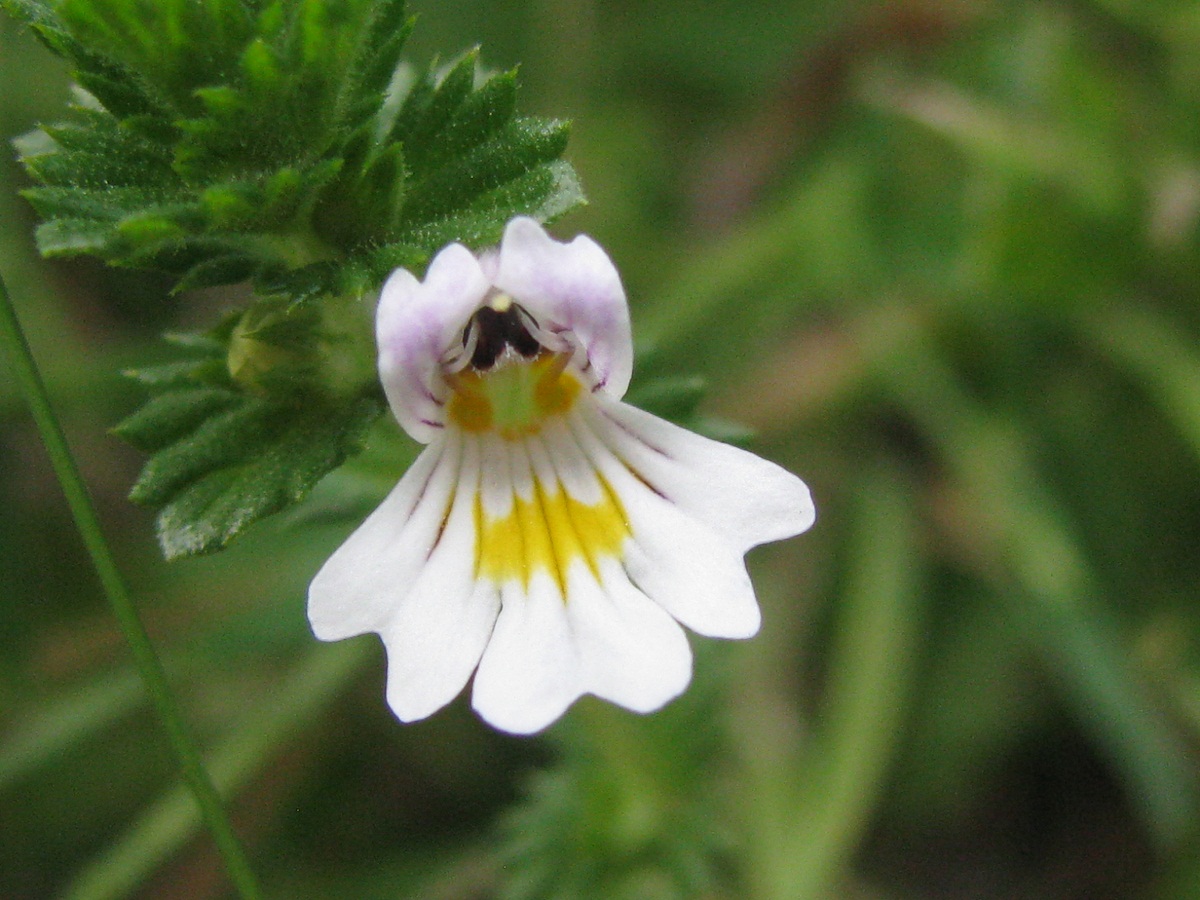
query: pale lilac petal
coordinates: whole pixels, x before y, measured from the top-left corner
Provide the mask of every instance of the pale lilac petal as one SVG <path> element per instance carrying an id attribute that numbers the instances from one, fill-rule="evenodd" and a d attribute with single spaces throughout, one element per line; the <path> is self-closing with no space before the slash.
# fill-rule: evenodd
<path id="1" fill-rule="evenodd" d="M 405 722 L 424 718 L 451 701 L 463 688 L 484 651 L 499 609 L 499 594 L 495 586 L 476 578 L 474 559 L 476 533 L 475 512 L 480 470 L 478 442 L 472 439 L 465 443 L 461 471 L 450 512 L 425 563 L 407 596 L 380 630 L 388 655 L 387 700 L 397 717 Z"/>
<path id="2" fill-rule="evenodd" d="M 757 633 L 762 618 L 746 568 L 741 550 L 723 535 L 653 489 L 606 443 L 611 435 L 604 433 L 604 419 L 597 420 L 602 433 L 596 434 L 597 425 L 580 416 L 573 420 L 576 438 L 623 504 L 633 535 L 625 548 L 623 564 L 633 584 L 688 628 L 706 636 L 743 639 Z"/>
<path id="3" fill-rule="evenodd" d="M 416 440 L 429 443 L 444 427 L 447 390 L 440 367 L 443 355 L 460 340 L 462 332 L 472 314 L 483 302 L 491 287 L 475 256 L 460 244 L 451 244 L 442 250 L 430 264 L 425 280 L 420 282 L 404 269 L 397 269 L 383 286 L 376 316 L 376 332 L 381 380 L 393 411 L 401 426 Z"/>
<path id="4" fill-rule="evenodd" d="M 706 438 L 628 405 L 596 397 L 598 402 L 582 406 L 593 431 L 629 466 L 679 508 L 727 538 L 740 553 L 765 542 L 783 539 L 806 531 L 815 521 L 815 510 L 809 490 L 799 478 L 779 466 L 741 449 Z"/>
<path id="5" fill-rule="evenodd" d="M 309 585 L 308 614 L 314 634 L 321 640 L 337 640 L 378 630 L 408 594 L 411 585 L 426 562 L 451 502 L 460 470 L 461 440 L 451 433 L 427 447 L 380 506 L 358 528 L 326 562 Z"/>
<path id="6" fill-rule="evenodd" d="M 591 239 L 581 234 L 568 244 L 552 240 L 535 220 L 521 216 L 508 223 L 500 248 L 494 283 L 530 313 L 543 329 L 572 331 L 591 366 L 585 373 L 593 387 L 619 399 L 628 387 L 632 366 L 632 346 L 628 308 L 619 276 L 607 254 Z"/>

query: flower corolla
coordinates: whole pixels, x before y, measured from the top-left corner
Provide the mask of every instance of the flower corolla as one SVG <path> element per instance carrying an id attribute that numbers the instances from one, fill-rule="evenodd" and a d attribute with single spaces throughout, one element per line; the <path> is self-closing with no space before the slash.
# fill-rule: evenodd
<path id="1" fill-rule="evenodd" d="M 706 637 L 745 638 L 757 633 L 761 616 L 743 559 L 748 548 L 806 531 L 815 519 L 809 491 L 795 475 L 746 451 L 689 432 L 620 401 L 630 382 L 633 357 L 627 301 L 617 271 L 604 251 L 586 235 L 562 244 L 529 217 L 511 220 L 498 248 L 478 256 L 456 243 L 435 256 L 423 280 L 397 269 L 382 289 L 376 319 L 380 376 L 393 413 L 406 432 L 427 446 L 387 498 L 326 562 L 309 587 L 309 616 L 315 635 L 328 641 L 376 631 L 388 649 L 387 701 L 399 719 L 410 722 L 428 716 L 452 700 L 474 674 L 472 705 L 492 726 L 514 733 L 534 733 L 552 723 L 585 692 L 639 712 L 654 711 L 683 691 L 691 678 L 692 655 L 682 625 Z"/>

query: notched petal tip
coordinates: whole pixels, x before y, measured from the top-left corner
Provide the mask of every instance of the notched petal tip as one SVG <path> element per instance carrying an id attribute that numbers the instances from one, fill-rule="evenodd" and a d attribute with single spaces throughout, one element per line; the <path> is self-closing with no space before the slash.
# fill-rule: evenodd
<path id="1" fill-rule="evenodd" d="M 477 713 L 492 726 L 513 734 L 535 734 L 556 721 L 583 692 L 564 601 L 548 572 L 533 573 L 526 587 L 514 579 L 501 587 L 501 609 L 474 678 L 472 704 Z"/>
<path id="2" fill-rule="evenodd" d="M 490 585 L 455 585 L 452 573 L 443 571 L 432 576 L 443 583 L 418 585 L 408 606 L 381 634 L 387 651 L 388 665 L 386 696 L 389 706 L 400 721 L 410 722 L 426 718 L 450 702 L 461 692 L 477 666 L 486 645 L 499 608 L 498 597 Z"/>
<path id="3" fill-rule="evenodd" d="M 615 559 L 603 563 L 599 582 L 580 570 L 574 584 L 568 611 L 578 648 L 584 691 L 638 713 L 647 713 L 657 710 L 682 693 L 690 682 L 692 671 L 691 649 L 683 629 L 665 609 L 633 584 L 622 566 Z"/>
<path id="4" fill-rule="evenodd" d="M 632 341 L 627 303 L 619 274 L 605 251 L 587 235 L 578 235 L 570 243 L 556 241 L 533 219 L 519 216 L 508 224 L 501 244 L 495 279 L 497 287 L 516 298 L 545 329 L 571 331 L 584 349 L 589 363 L 588 376 L 594 388 L 617 398 L 625 394 L 632 372 Z"/>

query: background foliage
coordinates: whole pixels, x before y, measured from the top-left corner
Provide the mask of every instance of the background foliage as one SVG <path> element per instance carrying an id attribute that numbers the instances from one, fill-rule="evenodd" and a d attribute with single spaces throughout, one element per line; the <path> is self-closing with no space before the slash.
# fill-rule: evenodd
<path id="1" fill-rule="evenodd" d="M 124 499 L 145 459 L 106 433 L 145 400 L 118 372 L 174 360 L 157 340 L 161 330 L 205 332 L 249 297 L 238 283 L 168 295 L 177 278 L 36 256 L 34 211 L 15 192 L 30 185 L 11 157 L 0 169 L 0 262 L 131 581 L 271 897 L 555 897 L 1190 898 L 1200 894 L 1196 752 L 1200 729 L 1200 478 L 1200 252 L 1199 14 L 1186 2 L 754 2 L 462 0 L 424 5 L 405 54 L 420 65 L 482 45 L 483 65 L 502 72 L 521 62 L 522 111 L 574 120 L 569 156 L 592 201 L 556 229 L 591 232 L 617 260 L 633 303 L 642 402 L 686 409 L 695 375 L 709 385 L 703 411 L 756 429 L 755 448 L 807 478 L 821 517 L 809 536 L 751 554 L 766 624 L 754 642 L 720 645 L 697 639 L 697 684 L 666 711 L 645 719 L 584 700 L 542 740 L 509 740 L 480 725 L 462 703 L 422 724 L 398 726 L 382 701 L 382 656 L 372 639 L 319 646 L 307 632 L 302 591 L 319 564 L 395 479 L 414 451 L 385 421 L 368 432 L 366 452 L 319 483 L 307 501 L 259 524 L 219 556 L 163 563 L 149 515 Z M 223 876 L 176 780 L 18 397 L 0 381 L 0 572 L 0 896 L 224 897 Z M 0 19 L 0 133 L 8 140 L 61 117 L 68 95 L 64 66 L 9 19 Z M 325 235 L 367 253 L 361 234 Z"/>

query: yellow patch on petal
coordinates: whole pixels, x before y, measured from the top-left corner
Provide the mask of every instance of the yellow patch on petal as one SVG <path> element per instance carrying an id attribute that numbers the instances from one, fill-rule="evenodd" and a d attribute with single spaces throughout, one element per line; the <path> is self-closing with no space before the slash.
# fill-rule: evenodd
<path id="1" fill-rule="evenodd" d="M 458 426 L 471 433 L 494 431 L 510 441 L 537 433 L 547 418 L 564 414 L 570 410 L 581 388 L 579 381 L 565 369 L 567 360 L 562 354 L 544 352 L 531 360 L 512 361 L 483 372 L 467 369 L 449 378 L 454 393 L 448 405 L 449 418 Z"/>
<path id="2" fill-rule="evenodd" d="M 631 533 L 624 508 L 606 481 L 599 476 L 602 489 L 599 503 L 586 504 L 570 496 L 560 484 L 548 491 L 535 477 L 533 497 L 528 500 L 516 495 L 511 511 L 503 517 L 492 518 L 484 511 L 481 499 L 477 497 L 475 510 L 477 531 L 476 564 L 477 575 L 501 582 L 518 579 L 526 587 L 536 572 L 545 571 L 554 578 L 564 598 L 567 593 L 567 572 L 574 561 L 583 560 L 595 577 L 600 578 L 599 562 L 603 557 L 619 557 L 625 540 Z"/>

